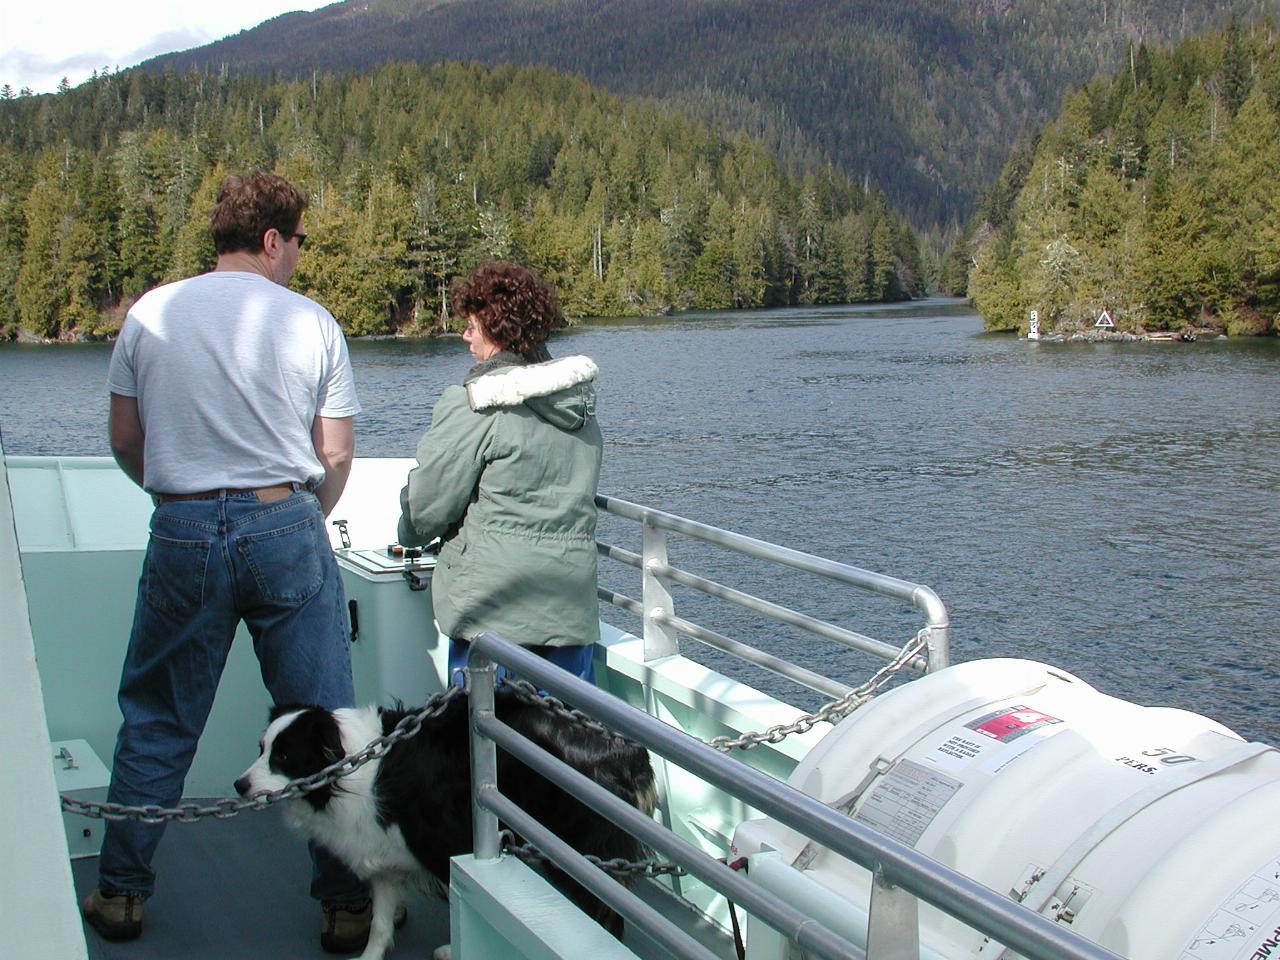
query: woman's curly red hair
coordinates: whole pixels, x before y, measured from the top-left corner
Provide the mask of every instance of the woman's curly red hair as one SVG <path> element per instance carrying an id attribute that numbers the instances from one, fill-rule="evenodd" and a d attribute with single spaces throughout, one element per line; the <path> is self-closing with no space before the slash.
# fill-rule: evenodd
<path id="1" fill-rule="evenodd" d="M 488 338 L 504 350 L 524 354 L 546 341 L 551 331 L 562 322 L 562 315 L 556 292 L 532 269 L 508 261 L 494 261 L 480 264 L 464 279 L 455 281 L 450 302 L 458 316 L 474 318 Z"/>

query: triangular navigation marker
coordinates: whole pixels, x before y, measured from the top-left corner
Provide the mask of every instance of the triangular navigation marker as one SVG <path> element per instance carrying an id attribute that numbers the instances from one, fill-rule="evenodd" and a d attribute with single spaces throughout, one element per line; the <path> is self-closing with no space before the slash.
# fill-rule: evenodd
<path id="1" fill-rule="evenodd" d="M 1113 328 L 1114 326 L 1110 313 L 1104 309 L 1100 314 L 1095 324 L 1095 327 L 1100 328 Z"/>

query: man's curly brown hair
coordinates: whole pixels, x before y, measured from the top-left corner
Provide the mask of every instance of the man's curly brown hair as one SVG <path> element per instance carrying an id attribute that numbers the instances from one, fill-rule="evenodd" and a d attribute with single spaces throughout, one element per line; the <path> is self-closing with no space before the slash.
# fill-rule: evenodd
<path id="1" fill-rule="evenodd" d="M 547 339 L 551 331 L 562 322 L 562 315 L 556 292 L 532 269 L 508 261 L 494 261 L 480 264 L 464 279 L 455 281 L 451 301 L 456 315 L 474 318 L 488 338 L 501 349 L 522 354 L 530 353 Z"/>
<path id="2" fill-rule="evenodd" d="M 222 182 L 210 220 L 210 229 L 216 250 L 219 254 L 239 251 L 260 252 L 263 248 L 263 237 L 268 229 L 275 228 L 283 235 L 295 232 L 307 203 L 306 195 L 282 177 L 257 168 L 243 175 L 230 175 Z"/>

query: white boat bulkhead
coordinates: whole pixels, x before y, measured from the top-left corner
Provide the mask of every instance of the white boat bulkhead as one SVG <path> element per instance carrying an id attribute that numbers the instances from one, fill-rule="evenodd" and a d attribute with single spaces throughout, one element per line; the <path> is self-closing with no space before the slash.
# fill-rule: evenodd
<path id="1" fill-rule="evenodd" d="M 799 763 L 789 784 L 1051 918 L 1118 954 L 1136 960 L 1242 960 L 1273 955 L 1280 927 L 1280 753 L 1266 745 L 1246 742 L 1213 720 L 1180 710 L 1145 707 L 1110 697 L 1062 670 L 1025 660 L 985 660 L 957 664 L 884 693 L 843 721 Z M 731 856 L 750 856 L 757 880 L 796 892 L 813 880 L 816 900 L 829 891 L 846 904 L 867 904 L 872 879 L 869 873 L 774 821 L 755 819 L 738 827 Z M 1013 955 L 936 909 L 921 903 L 921 956 L 983 958 Z M 753 960 L 787 956 L 781 942 L 756 924 L 760 936 L 748 936 Z M 850 936 L 865 937 L 866 919 L 855 911 L 846 916 Z M 756 871 L 754 861 L 764 856 L 791 866 Z"/>

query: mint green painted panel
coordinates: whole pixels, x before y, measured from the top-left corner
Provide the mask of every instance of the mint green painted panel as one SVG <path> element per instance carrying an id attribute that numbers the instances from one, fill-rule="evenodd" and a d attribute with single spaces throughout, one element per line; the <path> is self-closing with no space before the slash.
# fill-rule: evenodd
<path id="1" fill-rule="evenodd" d="M 134 600 L 143 553 L 139 550 L 79 552 L 60 550 L 31 552 L 24 549 L 22 557 L 37 661 L 41 674 L 49 733 L 52 740 L 84 739 L 109 767 L 120 720 L 116 697 L 123 658 L 132 621 Z"/>
<path id="2" fill-rule="evenodd" d="M 764 731 L 776 724 L 792 723 L 802 712 L 762 692 L 717 673 L 679 655 L 643 662 L 643 640 L 602 622 L 602 637 L 607 669 L 599 674 L 601 687 L 635 707 L 707 743 L 719 736 L 736 737 L 745 731 Z M 660 803 L 656 816 L 662 824 L 712 858 L 727 857 L 735 829 L 742 821 L 763 816 L 759 811 L 656 755 L 652 758 L 659 785 Z M 749 750 L 734 750 L 733 757 L 785 783 L 801 758 L 832 728 L 824 724 L 803 735 L 794 735 L 778 744 L 764 744 Z M 718 892 L 693 877 L 665 878 L 660 881 L 726 932 L 731 926 L 727 901 Z"/>
<path id="3" fill-rule="evenodd" d="M 151 507 L 150 497 L 130 481 L 109 457 L 11 457 L 6 460 L 11 480 L 19 542 L 21 551 L 67 549 L 124 549 L 145 547 Z"/>
<path id="4" fill-rule="evenodd" d="M 41 675 L 50 737 L 56 740 L 84 739 L 109 766 L 121 717 L 115 698 L 129 636 L 144 550 L 54 550 L 22 553 L 36 654 Z M 429 657 L 434 636 L 428 593 L 412 593 L 403 582 L 372 584 L 343 570 L 344 587 L 361 608 L 362 637 L 351 651 L 358 703 L 387 703 L 395 696 L 414 706 L 439 687 Z M 270 705 L 248 632 L 242 624 L 237 630 L 214 704 L 186 783 L 185 796 L 198 798 L 232 796 L 232 783 L 254 759 Z"/>
<path id="5" fill-rule="evenodd" d="M 128 641 L 144 551 L 58 550 L 23 553 L 36 655 L 42 679 L 47 719 L 52 740 L 84 739 L 109 766 L 121 717 L 115 698 Z M 254 758 L 270 704 L 247 631 L 242 625 L 237 631 L 211 714 L 186 783 L 185 796 L 202 798 L 234 795 L 232 784 Z"/>
<path id="6" fill-rule="evenodd" d="M 507 856 L 495 861 L 479 861 L 469 854 L 451 859 L 450 884 L 450 913 L 452 960 L 491 960 L 495 958 L 537 960 L 637 960 L 634 953 L 587 916 L 542 877 L 515 857 Z"/>

